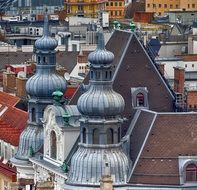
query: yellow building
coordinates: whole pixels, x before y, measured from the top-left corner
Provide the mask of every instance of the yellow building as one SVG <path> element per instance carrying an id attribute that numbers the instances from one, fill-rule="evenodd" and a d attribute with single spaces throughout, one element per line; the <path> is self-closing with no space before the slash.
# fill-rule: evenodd
<path id="1" fill-rule="evenodd" d="M 157 15 L 162 15 L 170 10 L 175 10 L 192 11 L 197 10 L 197 0 L 146 0 L 145 3 L 145 8 L 146 12 L 153 12 L 159 14 Z"/>
<path id="2" fill-rule="evenodd" d="M 106 4 L 106 11 L 109 12 L 109 18 L 112 19 L 123 19 L 125 14 L 124 9 L 125 11 L 124 6 L 124 0 L 108 0 L 108 2 Z"/>
<path id="3" fill-rule="evenodd" d="M 65 9 L 67 13 L 67 16 L 73 16 L 86 17 L 90 17 L 94 18 L 98 17 L 100 11 L 104 11 L 105 9 L 105 5 L 107 1 L 108 0 L 65 0 L 64 5 L 65 5 Z"/>

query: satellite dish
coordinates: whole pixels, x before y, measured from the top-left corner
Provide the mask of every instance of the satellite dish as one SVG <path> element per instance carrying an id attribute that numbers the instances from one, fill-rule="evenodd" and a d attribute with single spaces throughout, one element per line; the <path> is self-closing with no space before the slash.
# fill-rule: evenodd
<path id="1" fill-rule="evenodd" d="M 70 80 L 70 76 L 68 72 L 65 72 L 64 75 L 64 79 L 65 77 L 66 81 Z"/>
<path id="2" fill-rule="evenodd" d="M 26 78 L 26 73 L 24 71 L 20 71 L 19 73 L 18 71 L 17 77 L 20 78 Z"/>

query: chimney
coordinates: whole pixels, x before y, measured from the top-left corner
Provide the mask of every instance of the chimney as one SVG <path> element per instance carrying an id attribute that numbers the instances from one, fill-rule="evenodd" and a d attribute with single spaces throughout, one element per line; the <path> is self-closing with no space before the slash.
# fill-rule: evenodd
<path id="1" fill-rule="evenodd" d="M 16 82 L 16 80 L 15 73 L 12 72 L 8 69 L 7 71 L 3 73 L 3 90 L 4 92 L 13 93 L 15 92 Z"/>
<path id="2" fill-rule="evenodd" d="M 156 65 L 158 65 L 158 68 L 162 76 L 164 76 L 165 70 L 165 64 L 164 63 L 160 63 Z"/>
<path id="3" fill-rule="evenodd" d="M 27 97 L 26 96 L 26 83 L 28 79 L 26 77 L 24 78 L 17 77 L 16 80 L 16 96 L 17 96 L 21 98 Z"/>
<path id="4" fill-rule="evenodd" d="M 184 92 L 185 75 L 185 69 L 181 67 L 174 67 L 174 90 L 175 92 L 183 94 Z"/>

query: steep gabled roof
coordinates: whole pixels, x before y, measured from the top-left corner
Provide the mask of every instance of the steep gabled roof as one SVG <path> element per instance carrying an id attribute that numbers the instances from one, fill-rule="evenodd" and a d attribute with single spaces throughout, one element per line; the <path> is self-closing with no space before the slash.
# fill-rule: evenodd
<path id="1" fill-rule="evenodd" d="M 197 122 L 197 113 L 188 112 L 186 113 L 155 113 L 155 118 L 153 121 L 152 125 L 147 124 L 147 119 L 149 119 L 149 115 L 148 111 L 142 111 L 141 113 L 143 118 L 142 122 L 140 116 L 138 118 L 141 125 L 136 124 L 131 134 L 131 142 L 131 147 L 136 146 L 136 142 L 140 139 L 144 142 L 138 155 L 137 159 L 135 159 L 136 153 L 131 149 L 131 156 L 134 160 L 133 169 L 130 175 L 129 183 L 136 184 L 168 185 L 180 185 L 180 178 L 178 160 L 178 156 L 191 156 L 196 155 L 197 139 L 197 128 L 196 130 Z M 145 136 L 140 132 L 145 130 L 148 131 Z M 145 118 L 144 116 L 144 112 L 147 112 Z M 146 126 L 146 129 L 143 127 Z"/>
<path id="2" fill-rule="evenodd" d="M 126 104 L 123 115 L 129 120 L 123 124 L 124 135 L 134 115 L 136 110 L 132 108 L 131 87 L 147 87 L 148 93 L 149 108 L 154 111 L 165 112 L 173 111 L 173 104 L 174 98 L 172 93 L 168 87 L 154 64 L 147 53 L 144 47 L 140 42 L 137 37 L 134 33 L 125 31 L 115 30 L 107 44 L 106 49 L 114 53 L 115 57 L 113 63 L 114 71 L 113 82 L 113 86 L 114 90 L 122 95 Z M 76 104 L 78 99 L 81 94 L 81 89 L 78 89 L 70 103 L 71 104 Z M 87 84 L 89 80 L 89 75 L 84 79 L 84 83 Z"/>

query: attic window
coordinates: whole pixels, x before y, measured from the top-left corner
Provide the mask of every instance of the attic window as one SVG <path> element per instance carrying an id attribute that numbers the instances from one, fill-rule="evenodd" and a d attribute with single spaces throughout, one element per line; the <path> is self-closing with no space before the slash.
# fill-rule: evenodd
<path id="1" fill-rule="evenodd" d="M 148 105 L 148 92 L 146 87 L 137 87 L 135 88 L 131 88 L 132 102 L 133 109 L 134 108 L 146 108 L 146 110 L 149 106 Z"/>
<path id="2" fill-rule="evenodd" d="M 138 93 L 136 97 L 136 105 L 142 107 L 140 106 L 144 106 L 144 95 L 142 93 Z"/>
<path id="3" fill-rule="evenodd" d="M 196 165 L 192 163 L 193 164 L 189 164 L 186 168 L 186 182 L 192 182 L 197 181 L 197 166 Z"/>

